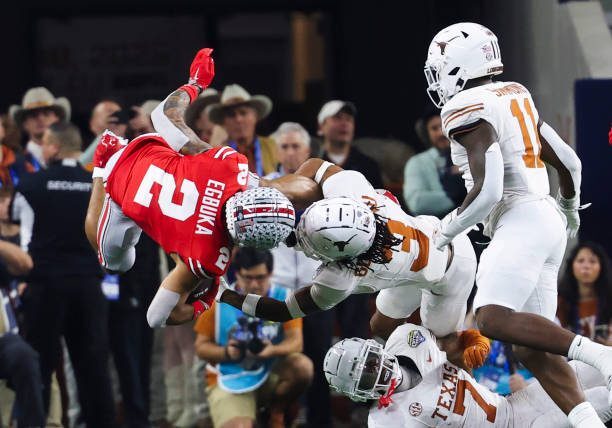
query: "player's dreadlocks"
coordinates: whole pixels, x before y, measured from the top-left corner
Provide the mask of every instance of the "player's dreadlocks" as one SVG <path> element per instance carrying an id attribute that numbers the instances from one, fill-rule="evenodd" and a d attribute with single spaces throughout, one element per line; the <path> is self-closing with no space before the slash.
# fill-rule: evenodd
<path id="1" fill-rule="evenodd" d="M 375 236 L 372 244 L 368 250 L 353 259 L 339 261 L 339 263 L 354 271 L 357 276 L 364 276 L 370 268 L 371 263 L 380 264 L 386 264 L 390 262 L 392 258 L 392 251 L 398 251 L 392 248 L 404 242 L 401 238 L 397 238 L 392 234 L 387 226 L 388 218 L 378 215 L 374 207 L 375 226 L 376 228 Z"/>

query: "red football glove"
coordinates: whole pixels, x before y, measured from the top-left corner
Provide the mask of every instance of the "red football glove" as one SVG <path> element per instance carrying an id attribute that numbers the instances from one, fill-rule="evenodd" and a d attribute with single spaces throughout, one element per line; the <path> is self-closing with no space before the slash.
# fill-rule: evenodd
<path id="1" fill-rule="evenodd" d="M 610 127 L 608 138 L 609 136 L 609 144 L 612 145 L 612 126 L 611 124 L 611 129 Z"/>
<path id="2" fill-rule="evenodd" d="M 211 308 L 214 303 L 219 287 L 220 282 L 219 277 L 215 277 L 209 286 L 199 285 L 196 288 L 187 298 L 186 303 L 191 304 L 194 309 L 194 320 L 203 312 Z"/>
<path id="3" fill-rule="evenodd" d="M 198 85 L 203 90 L 207 88 L 213 80 L 215 72 L 214 69 L 214 61 L 211 55 L 213 49 L 209 48 L 202 48 L 196 55 L 191 65 L 190 70 L 189 84 Z"/>
<path id="4" fill-rule="evenodd" d="M 97 168 L 104 168 L 111 156 L 121 149 L 126 146 L 126 140 L 116 135 L 109 130 L 105 130 L 100 138 L 93 157 L 93 165 Z"/>

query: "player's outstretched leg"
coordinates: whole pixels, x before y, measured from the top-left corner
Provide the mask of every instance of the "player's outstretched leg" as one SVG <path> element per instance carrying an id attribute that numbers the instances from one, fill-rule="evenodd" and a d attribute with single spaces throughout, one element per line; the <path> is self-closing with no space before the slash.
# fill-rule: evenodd
<path id="1" fill-rule="evenodd" d="M 595 427 L 603 425 L 597 416 L 595 410 L 586 402 L 573 370 L 566 363 L 544 353 L 550 353 L 578 359 L 599 369 L 606 368 L 601 363 L 601 359 L 612 358 L 612 349 L 589 341 L 593 346 L 583 347 L 587 342 L 582 341 L 584 354 L 577 358 L 576 352 L 571 351 L 574 342 L 578 336 L 541 316 L 529 313 L 519 312 L 497 305 L 487 305 L 478 309 L 476 319 L 481 332 L 488 337 L 542 352 L 529 354 L 525 363 L 556 403 L 568 416 L 573 426 Z M 607 380 L 609 375 L 603 372 Z M 600 366 L 595 365 L 596 360 Z"/>

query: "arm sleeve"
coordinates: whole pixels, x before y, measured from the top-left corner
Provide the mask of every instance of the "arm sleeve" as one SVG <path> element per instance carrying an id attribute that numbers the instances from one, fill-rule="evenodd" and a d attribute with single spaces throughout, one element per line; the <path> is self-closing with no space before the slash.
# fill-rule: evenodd
<path id="1" fill-rule="evenodd" d="M 335 289 L 320 285 L 313 284 L 310 290 L 310 292 L 312 299 L 318 307 L 322 310 L 327 310 L 332 308 L 345 299 L 351 294 L 351 290 L 341 290 Z"/>
<path id="2" fill-rule="evenodd" d="M 324 198 L 345 197 L 361 200 L 363 196 L 368 196 L 375 197 L 377 194 L 374 188 L 365 177 L 362 173 L 352 170 L 343 170 L 331 176 L 325 180 L 322 186 L 322 191 Z"/>
<path id="3" fill-rule="evenodd" d="M 165 105 L 168 99 L 168 96 L 164 101 L 159 104 L 153 111 L 151 115 L 151 120 L 156 131 L 162 136 L 172 149 L 178 152 L 182 149 L 183 146 L 189 142 L 189 138 L 178 128 L 171 122 L 164 112 Z"/>
<path id="4" fill-rule="evenodd" d="M 407 163 L 404 172 L 404 185 L 403 190 L 404 198 L 410 210 L 416 215 L 426 214 L 441 215 L 446 213 L 453 209 L 455 205 L 443 190 L 430 190 L 423 179 L 423 174 L 418 164 L 418 159 L 413 157 Z"/>
<path id="5" fill-rule="evenodd" d="M 485 175 L 482 187 L 479 193 L 466 208 L 445 227 L 441 232 L 448 237 L 454 237 L 467 229 L 484 220 L 496 203 L 501 200 L 503 192 L 504 166 L 500 147 L 498 143 L 492 143 L 485 153 Z"/>
<path id="6" fill-rule="evenodd" d="M 16 192 L 13 203 L 12 211 L 11 215 L 14 220 L 20 222 L 20 246 L 24 251 L 28 251 L 28 246 L 31 240 L 34 221 L 34 211 L 23 194 Z"/>
<path id="7" fill-rule="evenodd" d="M 567 168 L 571 175 L 576 195 L 580 195 L 581 177 L 581 162 L 576 154 L 562 139 L 553 128 L 546 123 L 544 121 L 540 128 L 540 134 L 549 144 L 551 148 L 555 153 L 559 160 Z"/>

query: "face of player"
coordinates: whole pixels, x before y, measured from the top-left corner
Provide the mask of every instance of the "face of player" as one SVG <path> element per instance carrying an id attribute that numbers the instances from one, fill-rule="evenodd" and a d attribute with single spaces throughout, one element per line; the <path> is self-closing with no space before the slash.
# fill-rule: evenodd
<path id="1" fill-rule="evenodd" d="M 254 108 L 244 105 L 229 109 L 224 114 L 223 126 L 228 134 L 230 140 L 240 142 L 250 142 L 254 140 L 257 120 L 257 114 Z"/>
<path id="2" fill-rule="evenodd" d="M 590 249 L 585 247 L 579 250 L 572 264 L 573 273 L 578 283 L 587 284 L 593 284 L 598 279 L 601 269 L 600 261 L 596 254 Z"/>
<path id="3" fill-rule="evenodd" d="M 286 173 L 293 173 L 310 157 L 310 149 L 309 145 L 302 141 L 300 134 L 296 132 L 289 132 L 280 135 L 277 144 L 279 162 L 280 162 L 283 168 Z"/>
<path id="4" fill-rule="evenodd" d="M 320 126 L 320 132 L 326 141 L 333 143 L 339 143 L 344 144 L 349 143 L 353 140 L 355 127 L 355 118 L 350 114 L 342 110 L 335 115 L 327 118 Z"/>
<path id="5" fill-rule="evenodd" d="M 119 136 L 125 137 L 127 129 L 127 124 L 121 124 L 111 117 L 112 114 L 122 109 L 121 106 L 115 102 L 111 101 L 102 101 L 94 107 L 90 121 L 90 129 L 94 135 L 99 135 L 107 128 L 114 133 Z"/>
<path id="6" fill-rule="evenodd" d="M 382 350 L 372 350 L 367 354 L 357 388 L 362 391 L 367 392 L 371 395 L 371 398 L 377 398 L 385 394 L 388 390 L 392 379 L 396 377 L 395 370 L 395 365 L 397 364 L 390 354 L 388 354 Z"/>
<path id="7" fill-rule="evenodd" d="M 48 131 L 46 131 L 43 136 L 42 141 L 42 153 L 44 161 L 48 164 L 51 161 L 56 158 L 59 152 L 59 145 L 56 141 L 52 133 Z"/>
<path id="8" fill-rule="evenodd" d="M 271 275 L 264 262 L 248 269 L 241 268 L 237 273 L 237 284 L 239 289 L 245 292 L 262 296 L 266 295 L 271 285 L 270 279 Z"/>
<path id="9" fill-rule="evenodd" d="M 46 108 L 41 109 L 37 109 L 27 113 L 22 125 L 23 129 L 29 136 L 32 140 L 40 140 L 47 129 L 60 119 L 54 110 Z"/>
<path id="10" fill-rule="evenodd" d="M 443 133 L 442 128 L 441 120 L 440 116 L 432 116 L 427 122 L 426 127 L 428 135 L 429 140 L 434 147 L 441 151 L 448 150 L 450 143 Z"/>

